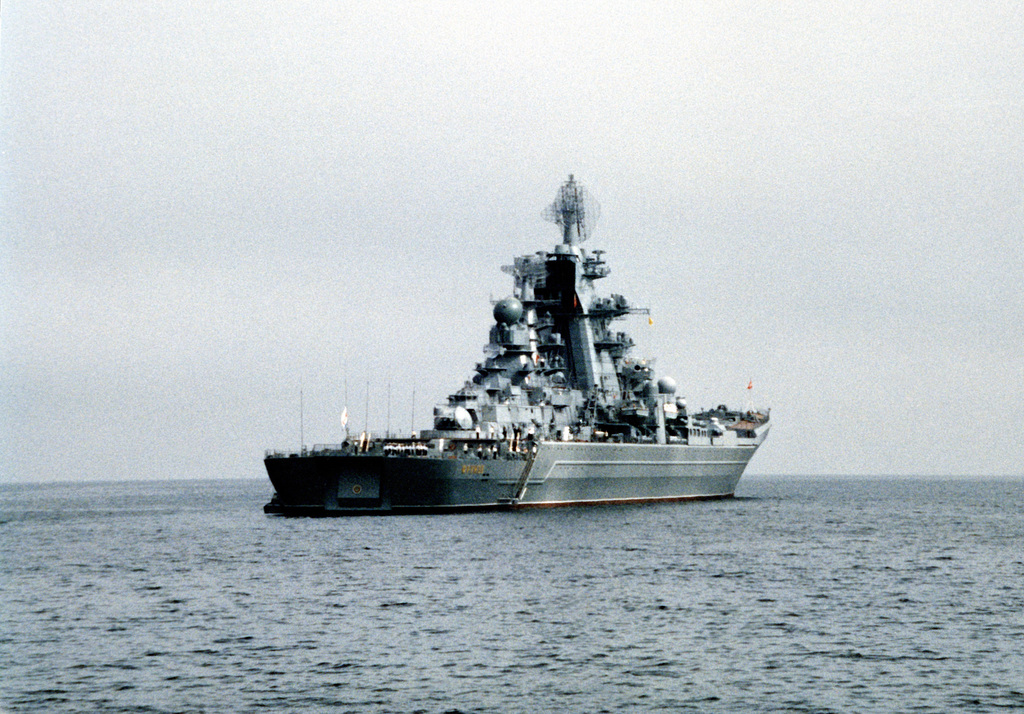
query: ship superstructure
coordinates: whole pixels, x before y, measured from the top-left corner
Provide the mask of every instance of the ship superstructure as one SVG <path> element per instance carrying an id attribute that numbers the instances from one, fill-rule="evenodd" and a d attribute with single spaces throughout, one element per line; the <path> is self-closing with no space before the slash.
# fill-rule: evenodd
<path id="1" fill-rule="evenodd" d="M 655 379 L 651 361 L 632 357 L 633 340 L 616 326 L 628 314 L 647 313 L 620 295 L 599 296 L 594 283 L 610 273 L 602 251 L 583 249 L 597 218 L 598 206 L 571 175 L 543 215 L 561 228 L 561 240 L 553 249 L 519 257 L 502 269 L 513 277 L 513 294 L 494 303 L 489 341 L 471 379 L 434 410 L 434 428 L 406 438 L 362 434 L 359 438 L 296 453 L 268 452 L 265 463 L 276 491 L 267 512 L 342 514 L 474 509 L 628 501 L 674 500 L 731 496 L 747 462 L 768 433 L 768 413 L 754 410 L 735 411 L 724 407 L 691 415 L 672 378 Z"/>

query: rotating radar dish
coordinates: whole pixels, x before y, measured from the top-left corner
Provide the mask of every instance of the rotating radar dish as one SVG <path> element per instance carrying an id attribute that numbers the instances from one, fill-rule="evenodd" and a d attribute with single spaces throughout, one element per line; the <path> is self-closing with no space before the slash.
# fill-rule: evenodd
<path id="1" fill-rule="evenodd" d="M 556 200 L 542 212 L 545 219 L 562 227 L 564 243 L 570 245 L 585 241 L 593 231 L 600 213 L 599 204 L 594 200 L 586 189 L 575 181 L 571 173 L 568 180 L 560 189 Z"/>

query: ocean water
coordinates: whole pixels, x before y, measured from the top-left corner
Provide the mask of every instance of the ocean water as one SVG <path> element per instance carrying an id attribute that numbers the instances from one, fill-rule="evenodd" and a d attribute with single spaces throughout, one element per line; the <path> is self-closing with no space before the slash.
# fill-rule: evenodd
<path id="1" fill-rule="evenodd" d="M 642 712 L 647 711 L 976 712 L 1024 710 L 1024 481 L 745 477 L 733 500 L 646 506 L 553 509 L 512 513 L 323 519 L 268 517 L 260 511 L 271 490 L 263 480 L 19 485 L 0 486 L 0 710 L 11 712 Z"/>

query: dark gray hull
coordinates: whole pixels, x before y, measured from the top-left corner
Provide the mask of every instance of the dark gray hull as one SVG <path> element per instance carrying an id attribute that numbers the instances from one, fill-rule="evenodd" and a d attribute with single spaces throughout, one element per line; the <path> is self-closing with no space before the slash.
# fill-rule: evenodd
<path id="1" fill-rule="evenodd" d="M 712 446 L 542 442 L 533 458 L 489 459 L 320 454 L 270 456 L 264 461 L 277 495 L 264 509 L 272 514 L 339 515 L 465 511 L 638 502 L 693 500 L 730 497 L 757 446 Z"/>

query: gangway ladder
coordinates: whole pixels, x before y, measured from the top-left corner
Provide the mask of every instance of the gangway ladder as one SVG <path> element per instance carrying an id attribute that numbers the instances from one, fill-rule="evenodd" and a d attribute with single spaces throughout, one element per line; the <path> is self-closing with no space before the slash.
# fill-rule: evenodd
<path id="1" fill-rule="evenodd" d="M 518 481 L 515 486 L 511 503 L 514 504 L 518 503 L 524 496 L 527 488 L 527 483 L 535 461 L 537 453 L 535 447 L 530 449 L 526 461 L 523 471 Z"/>

